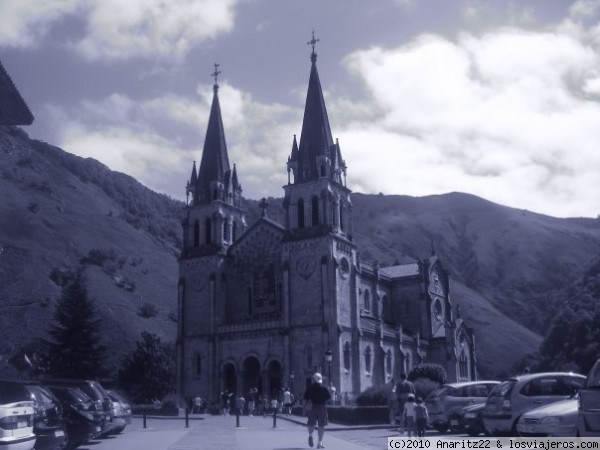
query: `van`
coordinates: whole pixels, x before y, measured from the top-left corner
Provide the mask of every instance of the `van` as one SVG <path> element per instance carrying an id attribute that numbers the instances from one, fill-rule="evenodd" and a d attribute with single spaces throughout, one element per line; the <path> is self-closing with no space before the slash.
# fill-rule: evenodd
<path id="1" fill-rule="evenodd" d="M 546 372 L 520 375 L 506 380 L 494 388 L 487 400 L 483 414 L 484 428 L 489 435 L 507 435 L 517 436 L 517 422 L 521 415 L 529 410 L 548 404 L 573 397 L 576 392 L 585 384 L 585 377 L 579 374 L 560 372 Z"/>
<path id="2" fill-rule="evenodd" d="M 598 359 L 590 371 L 584 385 L 579 392 L 578 418 L 577 423 L 577 435 L 583 437 L 600 437 L 600 359 Z"/>

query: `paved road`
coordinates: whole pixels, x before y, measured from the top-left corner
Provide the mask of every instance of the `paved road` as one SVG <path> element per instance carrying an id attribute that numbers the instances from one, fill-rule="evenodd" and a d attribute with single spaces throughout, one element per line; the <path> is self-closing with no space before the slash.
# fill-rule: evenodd
<path id="1" fill-rule="evenodd" d="M 147 429 L 143 428 L 141 419 L 134 418 L 123 434 L 105 439 L 92 441 L 79 449 L 82 450 L 228 450 L 232 449 L 245 450 L 292 450 L 309 449 L 306 427 L 279 418 L 276 429 L 272 427 L 272 417 L 240 417 L 240 428 L 236 427 L 235 416 L 202 416 L 190 420 L 190 427 L 186 429 L 183 419 L 147 418 Z M 324 442 L 328 450 L 381 450 L 387 448 L 387 437 L 398 435 L 393 428 L 377 429 L 338 429 L 334 431 L 326 431 Z"/>

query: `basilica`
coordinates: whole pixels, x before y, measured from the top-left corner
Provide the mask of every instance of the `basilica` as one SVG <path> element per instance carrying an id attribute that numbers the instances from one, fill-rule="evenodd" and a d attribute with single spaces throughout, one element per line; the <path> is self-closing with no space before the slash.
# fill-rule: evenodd
<path id="1" fill-rule="evenodd" d="M 315 371 L 322 371 L 325 381 L 344 399 L 353 398 L 370 386 L 387 384 L 420 363 L 437 363 L 445 368 L 450 382 L 476 379 L 475 337 L 451 303 L 448 274 L 436 254 L 384 268 L 361 260 L 353 235 L 352 193 L 346 183 L 347 166 L 338 141 L 333 139 L 319 77 L 313 37 L 310 72 L 302 127 L 299 142 L 294 135 L 287 163 L 282 160 L 282 170 L 287 169 L 288 183 L 284 187 L 284 219 L 282 224 L 269 217 L 267 206 L 262 202 L 262 218 L 248 225 L 242 203 L 241 170 L 229 162 L 218 92 L 216 65 L 213 97 L 200 166 L 194 164 L 187 188 L 189 198 L 182 223 L 184 244 L 179 260 L 177 362 L 177 388 L 180 396 L 217 399 L 221 390 L 247 395 L 251 388 L 272 396 L 288 385 L 295 392 L 302 392 Z"/>

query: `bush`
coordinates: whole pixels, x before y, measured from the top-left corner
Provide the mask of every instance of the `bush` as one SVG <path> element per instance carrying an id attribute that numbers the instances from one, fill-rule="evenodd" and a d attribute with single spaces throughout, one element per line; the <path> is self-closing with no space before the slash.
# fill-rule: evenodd
<path id="1" fill-rule="evenodd" d="M 426 378 L 435 382 L 442 384 L 446 383 L 447 375 L 445 370 L 442 366 L 438 364 L 428 363 L 423 363 L 416 366 L 408 373 L 407 377 L 409 381 L 414 381 L 420 378 Z"/>
<path id="2" fill-rule="evenodd" d="M 417 397 L 421 397 L 422 399 L 426 399 L 430 393 L 437 389 L 441 386 L 440 383 L 431 380 L 427 378 L 419 378 L 414 381 L 414 384 Z"/>
<path id="3" fill-rule="evenodd" d="M 356 404 L 359 406 L 388 406 L 388 401 L 392 394 L 391 390 L 393 386 L 389 385 L 385 385 L 381 386 L 372 386 L 368 388 L 364 391 L 360 393 L 356 400 Z"/>

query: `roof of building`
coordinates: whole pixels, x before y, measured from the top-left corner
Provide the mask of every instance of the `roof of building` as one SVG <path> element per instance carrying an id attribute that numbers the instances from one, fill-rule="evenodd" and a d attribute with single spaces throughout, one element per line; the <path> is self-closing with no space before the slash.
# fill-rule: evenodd
<path id="1" fill-rule="evenodd" d="M 10 77 L 0 61 L 0 125 L 31 125 L 35 118 Z"/>
<path id="2" fill-rule="evenodd" d="M 403 264 L 399 265 L 384 267 L 379 269 L 379 273 L 386 276 L 390 278 L 399 278 L 415 276 L 419 275 L 419 264 L 415 262 L 413 263 Z"/>

